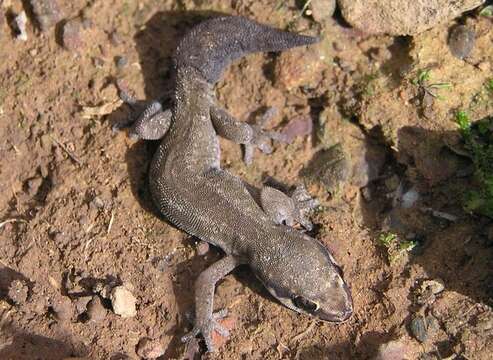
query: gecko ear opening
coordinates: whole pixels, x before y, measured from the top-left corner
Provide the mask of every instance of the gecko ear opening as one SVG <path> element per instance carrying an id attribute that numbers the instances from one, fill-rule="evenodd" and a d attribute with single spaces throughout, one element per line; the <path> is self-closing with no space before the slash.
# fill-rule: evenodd
<path id="1" fill-rule="evenodd" d="M 292 303 L 298 308 L 308 313 L 312 314 L 316 311 L 318 310 L 319 306 L 318 304 L 302 296 L 296 296 L 292 299 Z"/>

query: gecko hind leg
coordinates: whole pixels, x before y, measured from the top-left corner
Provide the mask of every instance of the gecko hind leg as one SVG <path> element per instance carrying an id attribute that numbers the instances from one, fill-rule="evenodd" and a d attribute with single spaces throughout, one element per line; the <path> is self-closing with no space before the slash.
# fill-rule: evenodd
<path id="1" fill-rule="evenodd" d="M 308 216 L 311 211 L 319 204 L 317 200 L 311 197 L 303 185 L 298 185 L 290 197 L 284 193 L 276 189 L 267 186 L 262 188 L 260 194 L 260 201 L 262 208 L 266 213 L 274 222 L 279 224 L 284 223 L 289 226 L 294 226 L 296 222 L 303 226 L 308 231 L 312 230 L 313 226 Z"/>
<path id="2" fill-rule="evenodd" d="M 131 95 L 119 85 L 119 96 L 121 100 L 129 105 L 132 110 L 132 114 L 124 123 L 114 127 L 114 130 L 119 130 L 120 128 L 130 126 L 129 136 L 136 139 L 153 140 L 161 139 L 165 134 L 169 128 L 171 122 L 172 114 L 170 109 L 163 110 L 161 103 L 157 101 L 153 101 L 147 105 L 143 106 Z"/>
<path id="3" fill-rule="evenodd" d="M 212 339 L 212 332 L 217 331 L 220 335 L 229 336 L 228 330 L 221 326 L 218 322 L 219 319 L 224 318 L 228 313 L 224 310 L 214 313 L 213 308 L 214 293 L 216 283 L 240 264 L 240 261 L 232 255 L 228 255 L 212 265 L 200 274 L 195 283 L 195 317 L 194 326 L 191 332 L 182 337 L 182 342 L 187 342 L 201 333 L 204 339 L 209 353 L 214 351 Z"/>

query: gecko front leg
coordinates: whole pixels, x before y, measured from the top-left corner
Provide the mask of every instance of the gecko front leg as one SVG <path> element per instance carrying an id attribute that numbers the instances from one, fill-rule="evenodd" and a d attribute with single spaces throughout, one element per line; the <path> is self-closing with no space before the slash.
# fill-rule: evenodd
<path id="1" fill-rule="evenodd" d="M 149 104 L 142 108 L 142 105 L 139 105 L 137 100 L 118 84 L 120 99 L 131 107 L 133 114 L 123 126 L 132 126 L 129 133 L 130 137 L 145 140 L 158 140 L 162 138 L 168 130 L 171 123 L 172 113 L 170 109 L 163 110 L 161 103 L 157 101 L 153 101 Z"/>
<path id="2" fill-rule="evenodd" d="M 273 140 L 287 142 L 287 138 L 283 135 L 275 131 L 267 131 L 263 129 L 266 124 L 272 117 L 275 113 L 275 108 L 269 108 L 260 118 L 256 123 L 251 125 L 247 123 L 239 121 L 223 109 L 211 104 L 211 119 L 214 125 L 216 132 L 221 136 L 236 143 L 244 146 L 244 162 L 248 165 L 252 163 L 255 147 L 264 153 L 269 154 L 273 151 L 269 141 Z"/>
<path id="3" fill-rule="evenodd" d="M 289 226 L 293 226 L 297 222 L 309 231 L 314 227 L 308 217 L 308 213 L 315 208 L 319 204 L 317 200 L 312 198 L 303 185 L 298 185 L 290 197 L 279 190 L 267 186 L 262 188 L 260 192 L 260 204 L 262 208 L 273 221 L 279 224 L 284 223 Z"/>
<path id="4" fill-rule="evenodd" d="M 192 331 L 182 338 L 182 342 L 188 342 L 194 337 L 200 334 L 203 336 L 208 350 L 210 352 L 214 351 L 212 340 L 212 331 L 216 331 L 223 335 L 227 336 L 229 332 L 218 324 L 217 320 L 225 316 L 225 311 L 213 314 L 213 308 L 214 292 L 216 283 L 241 263 L 236 256 L 228 255 L 212 265 L 200 274 L 195 283 L 195 323 Z"/>

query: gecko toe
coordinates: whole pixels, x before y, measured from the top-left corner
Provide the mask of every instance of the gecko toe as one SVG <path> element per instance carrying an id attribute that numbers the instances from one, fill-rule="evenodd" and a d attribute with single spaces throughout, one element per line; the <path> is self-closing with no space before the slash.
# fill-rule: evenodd
<path id="1" fill-rule="evenodd" d="M 228 316 L 228 309 L 221 309 L 213 314 L 213 319 L 215 320 L 219 320 L 223 319 Z"/>

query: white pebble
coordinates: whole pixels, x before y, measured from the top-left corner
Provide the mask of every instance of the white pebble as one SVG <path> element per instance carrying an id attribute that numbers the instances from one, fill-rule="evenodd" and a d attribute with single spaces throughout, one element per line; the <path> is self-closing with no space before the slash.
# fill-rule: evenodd
<path id="1" fill-rule="evenodd" d="M 136 299 L 132 293 L 124 286 L 117 286 L 112 289 L 110 297 L 112 304 L 113 309 L 115 314 L 119 315 L 124 318 L 134 317 L 136 314 Z"/>

